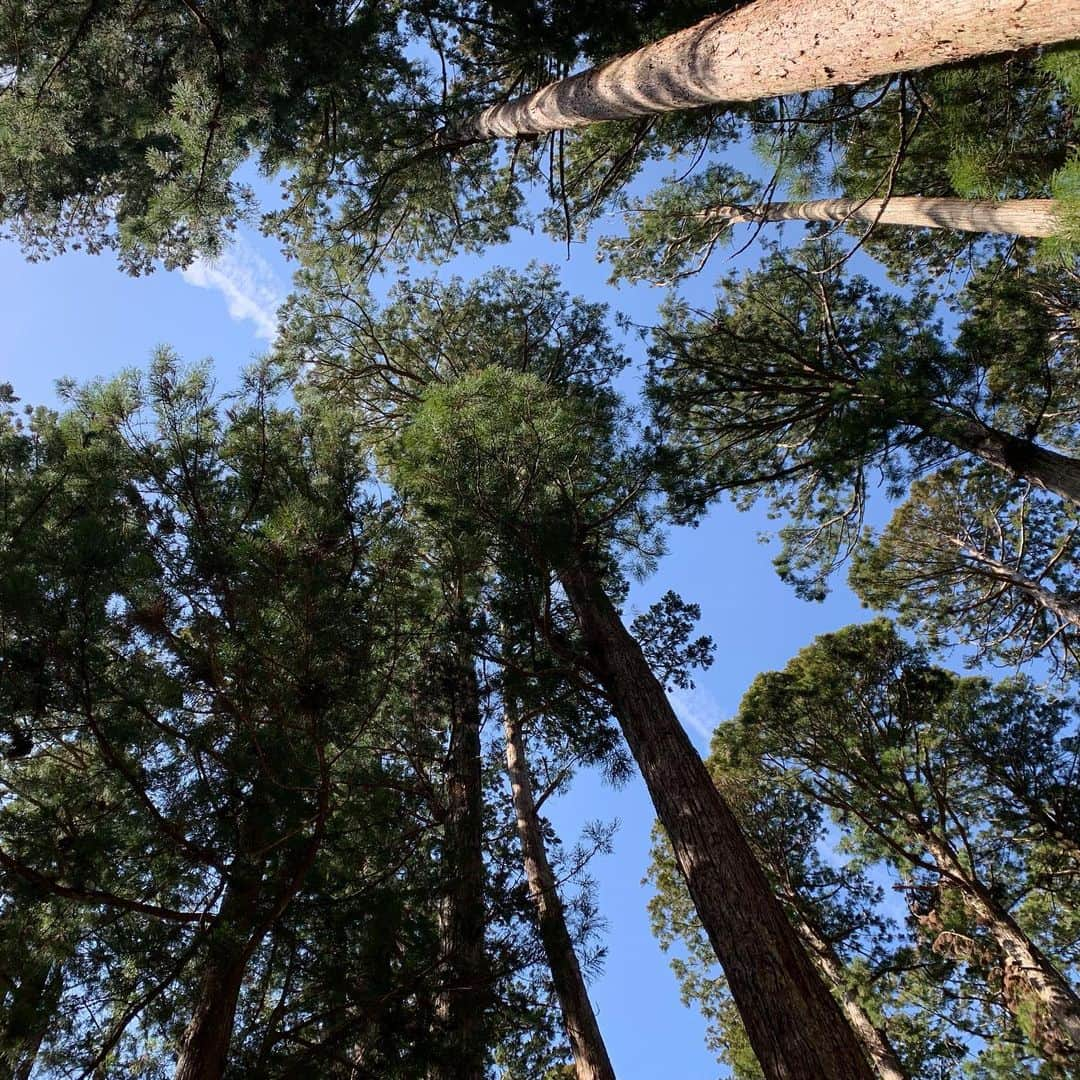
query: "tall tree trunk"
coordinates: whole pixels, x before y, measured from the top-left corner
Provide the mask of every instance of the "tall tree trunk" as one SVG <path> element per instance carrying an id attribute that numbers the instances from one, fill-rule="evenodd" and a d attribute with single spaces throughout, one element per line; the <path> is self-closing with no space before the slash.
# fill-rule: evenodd
<path id="1" fill-rule="evenodd" d="M 1006 1005 L 1020 1020 L 1021 1026 L 1048 1057 L 1057 1060 L 1080 1061 L 1080 998 L 1054 965 L 984 886 L 939 836 L 925 833 L 922 838 L 935 863 L 950 884 L 959 890 L 966 906 L 978 924 L 985 927 L 998 948 L 1002 969 L 1002 996 Z"/>
<path id="2" fill-rule="evenodd" d="M 22 978 L 13 992 L 0 1050 L 0 1076 L 12 1080 L 28 1080 L 34 1070 L 41 1044 L 54 1020 L 63 990 L 63 965 L 49 960 L 42 960 L 27 954 Z"/>
<path id="3" fill-rule="evenodd" d="M 856 993 L 846 985 L 844 965 L 834 949 L 805 917 L 800 916 L 795 924 L 809 950 L 813 961 L 827 981 L 834 987 L 839 997 L 841 1008 L 852 1029 L 863 1046 L 879 1080 L 908 1080 L 907 1074 L 886 1034 L 875 1023 L 859 1001 Z M 791 895 L 790 902 L 797 907 L 799 898 Z"/>
<path id="4" fill-rule="evenodd" d="M 506 744 L 506 763 L 530 896 L 536 907 L 541 938 L 562 1012 L 575 1063 L 578 1080 L 615 1080 L 615 1075 L 593 1010 L 567 925 L 554 874 L 548 859 L 539 823 L 525 751 L 524 739 L 513 702 L 509 700 L 504 703 L 503 725 Z"/>
<path id="5" fill-rule="evenodd" d="M 213 928 L 210 932 L 204 961 L 201 968 L 196 999 L 191 1018 L 183 1035 L 173 1080 L 217 1080 L 224 1075 L 239 994 L 250 957 L 264 935 L 257 929 L 258 919 L 257 908 L 263 882 L 262 867 L 239 867 L 227 888 Z"/>
<path id="6" fill-rule="evenodd" d="M 1080 1058 L 1080 999 L 1050 961 L 1005 912 L 976 901 L 972 906 L 988 926 L 1002 956 L 1002 992 L 1007 1005 L 1018 1017 L 1032 1039 L 1052 1059 L 1066 1059 L 1075 1064 Z"/>
<path id="7" fill-rule="evenodd" d="M 579 562 L 560 572 L 560 579 L 577 616 L 590 661 L 607 695 L 647 786 L 700 919 L 724 972 L 753 1048 L 768 1080 L 871 1080 L 874 1074 L 859 1044 L 784 913 L 737 822 L 678 721 L 662 688 L 583 554 Z"/>
<path id="8" fill-rule="evenodd" d="M 466 634 L 459 634 L 453 655 L 446 660 L 445 689 L 449 709 L 450 729 L 446 788 L 447 802 L 442 862 L 445 890 L 440 920 L 443 983 L 435 1002 L 436 1021 L 443 1035 L 440 1058 L 431 1071 L 432 1080 L 483 1080 L 486 1051 L 485 1024 L 488 985 L 484 945 L 485 913 L 482 817 L 481 716 L 478 681 Z"/>
<path id="9" fill-rule="evenodd" d="M 192 1016 L 182 1038 L 174 1080 L 218 1080 L 224 1074 L 239 995 L 250 958 L 301 887 L 320 848 L 328 812 L 329 787 L 323 774 L 318 781 L 318 800 L 311 837 L 282 862 L 275 874 L 269 876 L 265 853 L 286 839 L 275 831 L 272 814 L 273 801 L 258 785 L 250 795 L 238 826 L 238 851 L 229 868 L 226 888 L 214 924 L 208 934 Z M 315 776 L 297 765 L 289 778 L 298 788 Z"/>
<path id="10" fill-rule="evenodd" d="M 938 437 L 971 454 L 1013 477 L 1025 479 L 1037 486 L 1054 493 L 1073 505 L 1080 506 L 1080 460 L 1049 449 L 1031 441 L 968 419 L 951 415 L 944 410 L 932 410 L 911 421 L 931 435 Z"/>
<path id="11" fill-rule="evenodd" d="M 845 198 L 824 199 L 804 202 L 776 202 L 759 206 L 719 206 L 710 208 L 697 215 L 702 219 L 724 223 L 780 222 L 789 220 L 842 222 L 852 220 L 874 224 L 943 229 L 969 232 L 1007 234 L 1029 237 L 1047 237 L 1059 229 L 1056 199 L 1036 199 L 990 201 L 910 196 L 868 200 Z"/>
<path id="12" fill-rule="evenodd" d="M 730 13 L 714 16 L 652 44 L 507 103 L 492 106 L 453 132 L 449 139 L 477 140 L 528 135 L 728 102 L 748 101 L 864 82 L 875 77 L 1080 38 L 1080 0 L 870 0 L 820 0 L 812 5 L 784 0 L 757 0 Z"/>

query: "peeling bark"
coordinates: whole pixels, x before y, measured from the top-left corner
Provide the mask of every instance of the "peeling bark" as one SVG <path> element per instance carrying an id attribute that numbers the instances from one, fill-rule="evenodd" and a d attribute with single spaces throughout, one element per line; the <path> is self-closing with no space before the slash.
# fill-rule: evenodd
<path id="1" fill-rule="evenodd" d="M 525 751 L 525 740 L 512 703 L 504 705 L 504 725 L 507 771 L 510 782 L 518 835 L 521 842 L 530 897 L 536 908 L 540 933 L 574 1058 L 578 1080 L 615 1080 L 615 1074 L 591 1003 L 566 921 L 554 874 L 548 859 L 539 823 Z"/>
<path id="2" fill-rule="evenodd" d="M 935 863 L 951 885 L 959 891 L 965 906 L 979 925 L 984 926 L 998 949 L 1002 976 L 1002 998 L 1032 1039 L 1051 1060 L 1080 1061 L 1080 998 L 1053 964 L 979 880 L 973 877 L 949 846 L 933 835 L 924 835 L 923 840 Z M 934 950 L 968 959 L 963 950 L 970 949 L 970 957 L 985 963 L 986 957 L 973 942 L 969 948 L 963 935 L 940 934 L 934 943 Z"/>
<path id="3" fill-rule="evenodd" d="M 612 708 L 647 786 L 700 919 L 724 972 L 753 1048 L 768 1080 L 872 1080 L 874 1075 L 860 1045 L 784 913 L 735 818 L 679 722 L 637 643 L 631 637 L 583 553 L 580 561 L 558 575 L 577 616 L 593 670 L 610 698 Z"/>
<path id="4" fill-rule="evenodd" d="M 850 0 L 823 0 L 809 5 L 783 0 L 757 0 L 732 12 L 710 18 L 649 45 L 507 103 L 492 106 L 451 133 L 446 142 L 511 138 L 728 102 L 748 101 L 865 82 L 876 77 L 1080 38 L 1080 0 Z"/>

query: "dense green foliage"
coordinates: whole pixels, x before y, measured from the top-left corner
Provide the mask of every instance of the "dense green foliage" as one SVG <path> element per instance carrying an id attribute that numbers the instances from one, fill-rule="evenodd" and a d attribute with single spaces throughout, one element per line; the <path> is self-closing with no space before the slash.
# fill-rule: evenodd
<path id="1" fill-rule="evenodd" d="M 1026 977 L 1044 972 L 1050 981 L 1071 974 L 1077 957 L 1076 810 L 1072 779 L 1076 765 L 1075 702 L 1043 699 L 1031 684 L 1019 678 L 994 685 L 981 678 L 962 679 L 932 664 L 922 650 L 906 643 L 881 620 L 821 637 L 780 670 L 757 677 L 734 719 L 717 728 L 710 763 L 719 785 L 741 793 L 740 816 L 821 965 L 836 964 L 838 992 L 853 993 L 904 1060 L 910 1075 L 1070 1076 L 1066 1017 L 1077 1009 L 1076 991 L 1063 992 L 1060 1012 L 1046 1010 Z M 700 999 L 712 1021 L 715 1045 L 741 1076 L 755 1073 L 739 1063 L 741 1038 L 682 891 L 662 844 L 655 849 L 652 876 L 659 890 L 652 911 L 663 942 L 684 947 L 676 968 L 688 998 Z M 1026 940 L 1040 970 L 1016 971 L 1009 949 Z M 879 884 L 886 883 L 906 898 L 908 913 L 901 928 Z M 844 853 L 841 865 L 821 861 L 826 812 L 832 818 L 827 842 Z M 985 1053 L 970 1037 L 985 1039 Z"/>
<path id="2" fill-rule="evenodd" d="M 201 371 L 186 375 L 164 354 L 145 383 L 131 379 L 81 392 L 62 417 L 40 411 L 24 422 L 9 407 L 3 431 L 2 713 L 5 739 L 3 834 L 5 957 L 5 1047 L 13 1066 L 36 1055 L 59 1070 L 79 1061 L 156 1076 L 189 1037 L 184 1028 L 205 993 L 208 967 L 235 960 L 244 968 L 236 1001 L 213 1003 L 236 1013 L 232 1053 L 237 1075 L 293 1075 L 299 1068 L 333 1076 L 363 1060 L 370 1074 L 413 1076 L 441 1052 L 430 1031 L 438 935 L 439 761 L 446 705 L 424 674 L 445 649 L 439 582 L 421 583 L 408 553 L 417 539 L 394 505 L 375 500 L 348 415 L 316 401 L 297 411 L 274 403 L 287 384 L 269 370 L 256 372 L 243 395 L 218 406 Z M 515 886 L 513 853 L 495 851 L 489 899 L 491 1034 L 531 1030 L 532 1051 L 513 1040 L 511 1058 L 551 1056 L 551 1038 L 531 1005 L 530 965 L 538 958 Z"/>
<path id="3" fill-rule="evenodd" d="M 893 610 L 916 643 L 882 619 L 819 638 L 780 671 L 760 675 L 714 739 L 709 768 L 804 949 L 881 1077 L 1067 1078 L 1080 1060 L 1076 658 L 1080 597 L 1074 564 L 1080 512 L 1080 385 L 1077 381 L 1080 49 L 1068 46 L 727 109 L 717 107 L 496 145 L 460 135 L 477 111 L 717 13 L 717 4 L 565 2 L 110 0 L 13 0 L 0 10 L 0 229 L 35 260 L 76 248 L 111 250 L 132 274 L 222 253 L 240 223 L 256 223 L 296 259 L 296 282 L 271 353 L 228 398 L 163 350 L 146 373 L 64 390 L 64 412 L 19 411 L 12 388 L 0 390 L 0 1074 L 15 1077 L 299 1077 L 563 1078 L 572 1070 L 549 951 L 505 787 L 498 722 L 511 716 L 526 738 L 537 807 L 568 790 L 581 766 L 622 782 L 643 757 L 620 712 L 594 618 L 626 598 L 630 580 L 657 565 L 666 523 L 697 523 L 720 501 L 763 506 L 781 524 L 777 568 L 803 598 L 823 599 L 840 563 L 867 606 Z M 694 288 L 734 230 L 717 208 L 815 196 L 881 197 L 1054 198 L 1059 230 L 1049 240 L 848 224 L 761 246 L 761 259 L 721 276 L 709 311 Z M 550 269 L 494 270 L 472 282 L 426 276 L 414 265 L 503 242 L 516 225 L 584 241 L 616 212 L 626 229 L 598 239 L 613 278 L 672 288 L 650 337 L 642 419 L 624 393 L 635 372 L 601 305 L 568 296 Z M 653 924 L 720 1057 L 741 1080 L 764 1077 L 669 843 L 656 836 Z M 557 876 L 563 936 L 587 973 L 600 967 L 602 918 L 585 865 L 613 834 L 601 821 L 564 848 L 539 808 L 533 821 Z M 634 621 L 620 657 L 646 658 L 657 683 L 682 690 L 713 655 L 695 605 L 670 592 Z M 944 670 L 928 650 L 957 643 L 968 662 L 1030 668 L 997 682 Z M 750 176 L 729 159 L 737 144 L 758 154 Z M 650 188 L 660 160 L 679 171 Z"/>

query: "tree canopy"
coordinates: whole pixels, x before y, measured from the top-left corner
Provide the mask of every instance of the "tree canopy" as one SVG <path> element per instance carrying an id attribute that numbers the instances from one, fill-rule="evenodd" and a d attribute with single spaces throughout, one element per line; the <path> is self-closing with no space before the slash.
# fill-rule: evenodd
<path id="1" fill-rule="evenodd" d="M 537 2 L 118 0 L 15 0 L 0 11 L 0 231 L 32 260 L 106 250 L 132 275 L 220 257 L 240 229 L 261 228 L 295 271 L 272 346 L 223 394 L 210 362 L 188 367 L 165 345 L 146 368 L 59 389 L 58 409 L 20 407 L 13 386 L 0 385 L 0 1074 L 17 1078 L 421 1077 L 610 1080 L 620 1068 L 587 985 L 604 961 L 603 914 L 588 862 L 613 846 L 614 823 L 595 819 L 563 841 L 550 808 L 589 769 L 616 785 L 640 779 L 656 813 L 650 915 L 687 1000 L 703 1011 L 711 1050 L 742 1080 L 1069 1077 L 1080 1067 L 1076 650 L 1080 603 L 1074 566 L 1080 495 L 1078 336 L 1080 3 L 841 5 L 654 3 Z M 670 528 L 697 525 L 726 507 L 777 521 L 776 568 L 800 599 L 824 600 L 844 564 L 857 598 L 882 616 L 820 636 L 779 669 L 755 676 L 719 650 L 726 687 L 749 687 L 703 762 L 676 710 L 717 653 L 696 598 L 663 588 L 636 614 L 637 582 L 661 567 Z M 598 254 L 613 289 L 575 298 L 533 255 L 541 235 Z M 691 572 L 730 582 L 744 571 L 721 552 Z M 622 298 L 619 283 L 667 289 L 656 307 Z M 485 272 L 455 277 L 439 264 L 479 254 Z"/>

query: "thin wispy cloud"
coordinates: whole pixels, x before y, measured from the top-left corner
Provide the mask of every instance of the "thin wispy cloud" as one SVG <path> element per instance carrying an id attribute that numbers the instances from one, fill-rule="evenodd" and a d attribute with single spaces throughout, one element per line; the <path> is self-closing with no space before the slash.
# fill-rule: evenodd
<path id="1" fill-rule="evenodd" d="M 212 260 L 200 258 L 180 272 L 186 282 L 197 287 L 217 290 L 225 297 L 230 317 L 236 321 L 249 322 L 253 325 L 256 336 L 270 342 L 277 335 L 277 310 L 285 298 L 285 291 L 271 266 L 242 239 L 237 239 L 223 254 Z"/>
<path id="2" fill-rule="evenodd" d="M 717 701 L 710 692 L 700 687 L 689 690 L 675 689 L 669 694 L 669 699 L 678 718 L 694 739 L 700 749 L 707 751 L 714 731 L 724 717 Z"/>

